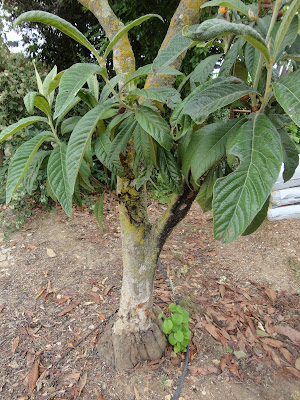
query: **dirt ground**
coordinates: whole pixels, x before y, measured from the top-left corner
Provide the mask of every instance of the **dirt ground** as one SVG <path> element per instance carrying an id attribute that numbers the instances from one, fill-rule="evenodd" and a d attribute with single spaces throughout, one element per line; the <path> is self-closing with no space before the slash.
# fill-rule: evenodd
<path id="1" fill-rule="evenodd" d="M 43 399 L 170 400 L 176 390 L 182 370 L 184 355 L 175 356 L 169 347 L 161 360 L 140 365 L 130 372 L 116 372 L 102 363 L 97 354 L 95 345 L 102 329 L 97 327 L 101 320 L 113 314 L 118 307 L 122 268 L 120 231 L 116 203 L 105 202 L 105 230 L 103 234 L 88 209 L 76 209 L 71 219 L 67 218 L 59 208 L 56 212 L 47 213 L 37 210 L 22 231 L 13 233 L 8 240 L 0 244 L 0 399 L 11 400 Z M 205 399 L 209 400 L 232 399 L 300 400 L 300 234 L 300 221 L 294 220 L 273 223 L 266 221 L 257 232 L 227 245 L 213 239 L 211 214 L 202 214 L 198 206 L 194 204 L 188 216 L 171 235 L 161 255 L 161 260 L 183 305 L 189 310 L 191 318 L 190 328 L 193 334 L 187 375 L 180 396 L 181 400 Z M 167 315 L 169 303 L 173 301 L 171 292 L 159 270 L 155 282 L 155 300 Z M 164 205 L 152 204 L 149 208 L 153 218 L 163 211 Z"/>

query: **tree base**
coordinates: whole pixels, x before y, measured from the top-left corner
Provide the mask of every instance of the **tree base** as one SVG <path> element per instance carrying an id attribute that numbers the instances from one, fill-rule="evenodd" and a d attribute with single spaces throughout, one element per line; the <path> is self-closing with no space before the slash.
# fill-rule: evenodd
<path id="1" fill-rule="evenodd" d="M 167 339 L 161 328 L 162 322 L 156 318 L 156 319 L 151 326 L 146 332 L 126 333 L 119 335 L 113 334 L 113 326 L 115 321 L 111 320 L 100 337 L 97 347 L 99 358 L 108 365 L 118 370 L 127 370 L 131 369 L 141 362 L 146 361 L 156 360 L 161 358 L 167 346 Z"/>

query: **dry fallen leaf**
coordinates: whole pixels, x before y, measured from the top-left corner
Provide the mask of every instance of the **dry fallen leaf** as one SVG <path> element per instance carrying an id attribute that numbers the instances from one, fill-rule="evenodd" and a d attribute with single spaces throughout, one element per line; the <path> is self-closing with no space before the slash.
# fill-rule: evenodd
<path id="1" fill-rule="evenodd" d="M 99 294 L 92 292 L 91 291 L 90 296 L 94 303 L 99 304 L 100 304 L 100 298 Z"/>
<path id="2" fill-rule="evenodd" d="M 220 368 L 223 373 L 227 365 L 226 358 L 227 357 L 223 356 L 220 361 Z"/>
<path id="3" fill-rule="evenodd" d="M 18 335 L 13 341 L 12 343 L 12 347 L 11 349 L 13 354 L 14 354 L 19 344 L 20 338 Z"/>
<path id="4" fill-rule="evenodd" d="M 233 364 L 229 363 L 228 368 L 233 375 L 239 378 L 240 378 L 239 372 L 238 369 L 238 365 L 234 363 Z"/>
<path id="5" fill-rule="evenodd" d="M 69 312 L 73 309 L 80 304 L 80 300 L 76 300 L 75 302 L 71 303 L 64 309 L 58 314 L 58 316 L 62 316 Z"/>
<path id="6" fill-rule="evenodd" d="M 103 295 L 107 295 L 111 290 L 113 287 L 113 285 L 109 285 L 103 292 Z"/>
<path id="7" fill-rule="evenodd" d="M 50 248 L 46 248 L 46 250 L 48 257 L 52 258 L 56 257 L 56 253 Z"/>
<path id="8" fill-rule="evenodd" d="M 0 305 L 0 313 L 1 313 L 5 306 L 5 303 L 1 304 Z"/>
<path id="9" fill-rule="evenodd" d="M 27 247 L 27 249 L 33 250 L 38 248 L 38 247 L 32 244 L 29 244 Z"/>
<path id="10" fill-rule="evenodd" d="M 101 314 L 99 314 L 99 319 L 104 320 L 105 320 L 105 315 Z"/>
<path id="11" fill-rule="evenodd" d="M 266 294 L 273 303 L 276 301 L 277 295 L 276 297 L 276 293 L 273 289 L 267 288 L 265 288 L 265 292 Z"/>
<path id="12" fill-rule="evenodd" d="M 219 291 L 221 298 L 224 298 L 225 294 L 225 286 L 222 284 L 220 284 L 219 287 Z"/>
<path id="13" fill-rule="evenodd" d="M 221 340 L 220 335 L 218 329 L 212 324 L 208 323 L 204 326 L 205 328 L 216 340 L 220 342 Z"/>
<path id="14" fill-rule="evenodd" d="M 280 348 L 279 349 L 280 352 L 289 363 L 292 363 L 292 360 L 293 356 L 292 355 L 286 348 L 282 347 Z"/>
<path id="15" fill-rule="evenodd" d="M 43 294 L 46 289 L 47 288 L 42 288 L 44 289 L 41 289 L 35 297 L 35 301 L 36 300 Z"/>
<path id="16" fill-rule="evenodd" d="M 260 338 L 260 341 L 266 344 L 276 348 L 284 347 L 284 343 L 278 340 L 269 338 Z"/>
<path id="17" fill-rule="evenodd" d="M 83 376 L 81 378 L 78 385 L 79 386 L 79 390 L 77 395 L 76 397 L 77 399 L 80 395 L 87 381 L 87 372 L 85 372 Z"/>
<path id="18" fill-rule="evenodd" d="M 292 367 L 286 366 L 284 366 L 283 369 L 293 375 L 295 378 L 300 379 L 300 371 L 297 369 Z"/>
<path id="19" fill-rule="evenodd" d="M 136 400 L 140 400 L 140 397 L 136 387 L 134 385 L 134 393 Z"/>
<path id="20" fill-rule="evenodd" d="M 31 396 L 35 388 L 39 375 L 39 362 L 40 361 L 36 360 L 30 372 L 29 371 L 28 384 L 29 393 Z"/>
<path id="21" fill-rule="evenodd" d="M 300 371 L 300 357 L 298 357 L 295 362 L 295 365 L 296 369 Z"/>
<path id="22" fill-rule="evenodd" d="M 300 346 L 300 332 L 297 330 L 288 326 L 282 325 L 276 325 L 275 327 L 274 325 L 274 330 L 278 333 L 287 337 L 295 344 Z"/>
<path id="23" fill-rule="evenodd" d="M 95 393 L 97 397 L 97 400 L 104 400 L 104 398 L 99 392 L 97 389 L 94 389 Z"/>

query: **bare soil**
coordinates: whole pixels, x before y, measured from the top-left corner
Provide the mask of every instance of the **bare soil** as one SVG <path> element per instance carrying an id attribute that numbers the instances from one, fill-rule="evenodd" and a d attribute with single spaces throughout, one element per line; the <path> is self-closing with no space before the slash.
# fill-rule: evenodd
<path id="1" fill-rule="evenodd" d="M 7 241 L 0 244 L 0 399 L 11 400 L 43 399 L 166 400 L 171 399 L 177 387 L 183 366 L 184 354 L 174 355 L 170 346 L 163 358 L 157 361 L 140 364 L 132 371 L 119 373 L 104 364 L 97 354 L 96 344 L 108 317 L 116 312 L 118 306 L 122 271 L 121 239 L 116 203 L 105 202 L 105 230 L 103 234 L 88 209 L 76 209 L 71 220 L 58 208 L 56 212 L 46 213 L 38 209 L 22 231 L 13 233 Z M 300 221 L 292 220 L 273 223 L 266 221 L 256 233 L 225 246 L 222 242 L 213 240 L 211 215 L 202 213 L 198 206 L 194 204 L 188 216 L 171 235 L 161 255 L 161 260 L 182 303 L 190 311 L 192 338 L 188 371 L 180 396 L 180 400 L 210 399 L 300 400 L 299 370 L 300 344 Z M 168 304 L 173 301 L 172 294 L 160 271 L 158 271 L 155 286 L 155 301 L 168 315 Z M 154 218 L 163 211 L 164 205 L 152 204 L 148 208 Z"/>

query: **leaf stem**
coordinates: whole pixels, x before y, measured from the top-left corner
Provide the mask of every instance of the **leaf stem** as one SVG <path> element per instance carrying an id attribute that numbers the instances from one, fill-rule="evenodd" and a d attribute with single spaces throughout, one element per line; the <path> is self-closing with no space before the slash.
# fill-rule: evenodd
<path id="1" fill-rule="evenodd" d="M 104 79 L 107 85 L 111 91 L 113 95 L 118 101 L 122 106 L 131 111 L 134 111 L 134 108 L 131 107 L 122 100 L 119 95 L 114 89 L 109 81 L 109 79 L 103 76 Z"/>
<path id="2" fill-rule="evenodd" d="M 53 124 L 51 117 L 48 117 L 48 123 L 50 126 L 56 142 L 59 143 L 60 143 L 60 141 L 58 137 L 56 129 Z"/>

